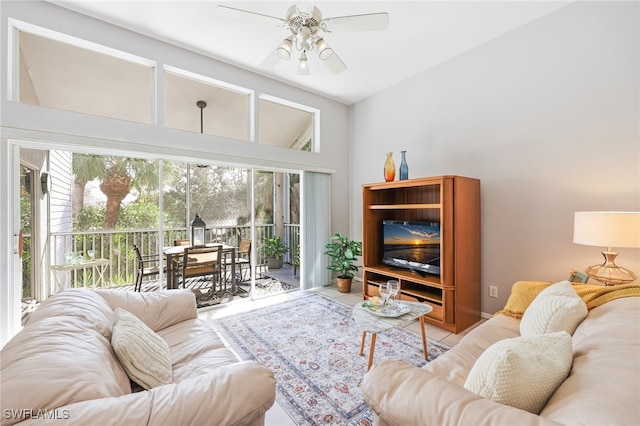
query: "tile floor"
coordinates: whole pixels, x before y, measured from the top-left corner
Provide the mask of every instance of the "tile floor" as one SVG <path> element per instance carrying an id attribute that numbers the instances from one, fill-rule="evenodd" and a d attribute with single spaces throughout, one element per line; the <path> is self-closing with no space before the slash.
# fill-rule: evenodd
<path id="1" fill-rule="evenodd" d="M 353 305 L 362 300 L 362 288 L 360 282 L 354 281 L 351 293 L 340 293 L 335 285 L 328 286 L 317 289 L 302 291 L 294 291 L 257 300 L 242 299 L 225 304 L 199 310 L 199 316 L 204 319 L 209 318 L 213 319 L 248 311 L 298 297 L 310 292 L 318 292 L 326 296 L 340 301 L 346 304 Z M 440 342 L 450 347 L 455 346 L 466 333 L 485 320 L 481 320 L 480 322 L 461 333 L 455 334 L 426 323 L 426 334 L 429 339 Z M 277 402 L 266 414 L 266 426 L 295 426 L 295 424 Z M 405 326 L 406 329 L 420 334 L 419 324 L 417 320 Z"/>

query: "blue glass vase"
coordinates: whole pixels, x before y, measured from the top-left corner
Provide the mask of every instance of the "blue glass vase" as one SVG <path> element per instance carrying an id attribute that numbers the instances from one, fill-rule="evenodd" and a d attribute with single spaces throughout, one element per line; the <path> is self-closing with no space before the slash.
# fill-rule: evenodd
<path id="1" fill-rule="evenodd" d="M 401 163 L 399 170 L 399 179 L 402 180 L 407 180 L 408 178 L 408 166 L 406 160 L 406 156 L 405 158 L 406 151 L 401 151 L 402 158 Z"/>

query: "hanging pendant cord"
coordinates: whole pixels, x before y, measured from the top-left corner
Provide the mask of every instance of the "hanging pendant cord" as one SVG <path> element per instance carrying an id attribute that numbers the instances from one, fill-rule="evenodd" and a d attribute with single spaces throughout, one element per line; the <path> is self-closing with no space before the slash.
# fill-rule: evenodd
<path id="1" fill-rule="evenodd" d="M 201 129 L 201 135 L 203 132 L 203 111 L 204 109 L 207 105 L 205 101 L 199 100 L 196 104 L 199 109 L 200 107 Z"/>

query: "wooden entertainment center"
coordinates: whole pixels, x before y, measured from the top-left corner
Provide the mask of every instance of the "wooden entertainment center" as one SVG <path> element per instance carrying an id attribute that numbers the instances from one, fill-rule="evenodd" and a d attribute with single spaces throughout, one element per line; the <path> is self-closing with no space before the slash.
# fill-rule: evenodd
<path id="1" fill-rule="evenodd" d="M 398 299 L 425 302 L 433 306 L 433 311 L 425 317 L 427 322 L 456 333 L 464 330 L 480 320 L 481 241 L 480 222 L 480 183 L 478 179 L 459 176 L 438 176 L 433 177 L 367 184 L 362 186 L 363 204 L 363 294 L 365 298 L 378 295 L 378 286 L 390 279 L 399 279 L 401 288 Z M 381 223 L 385 220 L 395 220 L 436 222 L 440 224 L 440 275 L 422 274 L 382 263 L 383 240 Z"/>

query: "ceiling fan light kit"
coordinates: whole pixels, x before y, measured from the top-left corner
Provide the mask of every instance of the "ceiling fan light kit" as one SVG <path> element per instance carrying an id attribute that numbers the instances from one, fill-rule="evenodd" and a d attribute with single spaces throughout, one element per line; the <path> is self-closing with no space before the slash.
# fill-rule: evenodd
<path id="1" fill-rule="evenodd" d="M 346 66 L 335 52 L 318 32 L 367 31 L 384 30 L 388 28 L 389 18 L 386 12 L 338 17 L 323 19 L 320 10 L 316 7 L 300 8 L 294 4 L 288 8 L 285 19 L 270 16 L 220 5 L 216 8 L 218 15 L 231 18 L 247 19 L 257 22 L 265 22 L 286 28 L 292 34 L 279 43 L 276 48 L 263 62 L 263 66 L 270 68 L 276 65 L 279 60 L 287 60 L 291 58 L 292 45 L 301 53 L 298 65 L 298 74 L 309 74 L 309 66 L 306 53 L 316 50 L 320 59 L 335 73 L 339 73 L 345 70 Z"/>

